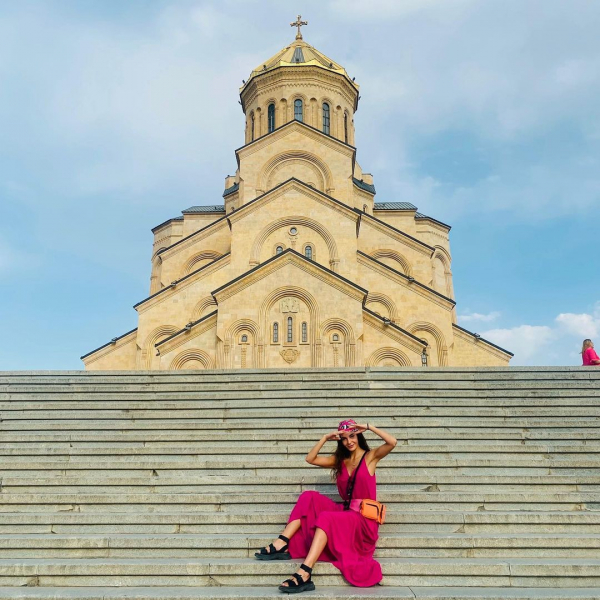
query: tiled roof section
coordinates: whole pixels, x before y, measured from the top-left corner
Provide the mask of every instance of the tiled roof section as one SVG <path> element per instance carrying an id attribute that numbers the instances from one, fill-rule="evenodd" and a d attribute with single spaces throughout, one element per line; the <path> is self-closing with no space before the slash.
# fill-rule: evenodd
<path id="1" fill-rule="evenodd" d="M 184 214 L 191 214 L 212 213 L 222 213 L 226 211 L 223 205 L 209 205 L 207 206 L 193 206 L 181 212 Z"/>
<path id="2" fill-rule="evenodd" d="M 375 194 L 376 193 L 375 186 L 367 183 L 362 180 L 358 180 L 358 179 L 353 177 L 353 183 L 358 187 L 364 190 L 373 194 Z"/>
<path id="3" fill-rule="evenodd" d="M 424 219 L 432 221 L 449 229 L 449 231 L 452 227 L 442 222 L 431 217 L 418 212 L 416 213 L 415 214 L 415 219 Z"/>
<path id="4" fill-rule="evenodd" d="M 182 221 L 184 217 L 180 216 L 165 221 L 152 229 L 152 233 L 156 232 L 157 231 L 164 226 L 169 224 L 174 221 Z"/>
<path id="5" fill-rule="evenodd" d="M 239 189 L 239 183 L 235 183 L 234 185 L 229 188 L 226 189 L 223 193 L 223 197 L 229 196 L 229 195 L 234 193 L 238 191 Z"/>
<path id="6" fill-rule="evenodd" d="M 411 203 L 405 202 L 383 202 L 381 203 L 374 203 L 374 210 L 415 210 L 418 208 Z"/>

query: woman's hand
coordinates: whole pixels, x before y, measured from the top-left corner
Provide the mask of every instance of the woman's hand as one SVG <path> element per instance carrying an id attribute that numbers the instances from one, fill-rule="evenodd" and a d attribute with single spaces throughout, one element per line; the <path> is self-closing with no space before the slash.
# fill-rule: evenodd
<path id="1" fill-rule="evenodd" d="M 368 430 L 367 424 L 357 424 L 355 428 L 356 433 L 363 433 Z"/>
<path id="2" fill-rule="evenodd" d="M 339 434 L 339 433 L 337 430 L 325 435 L 325 439 L 326 437 L 326 441 L 337 441 L 340 439 Z"/>

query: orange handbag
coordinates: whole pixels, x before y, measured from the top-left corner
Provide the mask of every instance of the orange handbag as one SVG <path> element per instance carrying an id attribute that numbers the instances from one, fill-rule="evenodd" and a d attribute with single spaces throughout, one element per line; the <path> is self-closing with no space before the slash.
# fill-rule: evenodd
<path id="1" fill-rule="evenodd" d="M 386 506 L 383 504 L 377 501 L 366 499 L 362 499 L 360 506 L 360 514 L 366 518 L 377 521 L 379 524 L 383 524 L 385 520 L 386 510 Z"/>

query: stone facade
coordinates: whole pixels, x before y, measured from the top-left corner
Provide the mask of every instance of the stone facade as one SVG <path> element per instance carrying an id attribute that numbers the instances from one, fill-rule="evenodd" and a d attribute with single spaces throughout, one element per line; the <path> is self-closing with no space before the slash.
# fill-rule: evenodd
<path id="1" fill-rule="evenodd" d="M 237 172 L 226 178 L 223 205 L 193 207 L 155 228 L 149 297 L 135 305 L 139 327 L 82 357 L 87 370 L 105 370 L 377 366 L 456 366 L 506 366 L 512 354 L 457 326 L 447 225 L 417 212 L 416 206 L 402 202 L 376 203 L 372 175 L 364 173 L 356 161 L 354 121 L 360 90 L 344 69 L 299 38 L 253 72 L 239 92 L 246 119 L 244 146 L 236 150 Z"/>

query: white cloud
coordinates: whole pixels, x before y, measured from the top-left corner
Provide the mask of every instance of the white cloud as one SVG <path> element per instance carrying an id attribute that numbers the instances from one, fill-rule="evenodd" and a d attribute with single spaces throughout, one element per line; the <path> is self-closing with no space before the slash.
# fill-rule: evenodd
<path id="1" fill-rule="evenodd" d="M 485 314 L 474 312 L 461 315 L 458 315 L 458 319 L 460 323 L 481 322 L 490 322 L 495 320 L 499 317 L 501 313 L 497 311 L 492 311 L 492 312 Z"/>
<path id="2" fill-rule="evenodd" d="M 482 332 L 482 337 L 514 353 L 514 357 L 511 362 L 512 366 L 525 365 L 574 365 L 581 364 L 580 352 L 583 339 L 598 337 L 600 333 L 600 301 L 594 305 L 591 313 L 560 313 L 551 325 L 530 325 L 526 324 L 510 328 L 497 328 Z"/>
<path id="3" fill-rule="evenodd" d="M 595 306 L 592 314 L 584 313 L 579 314 L 571 313 L 562 313 L 557 316 L 555 320 L 564 331 L 569 334 L 576 335 L 582 338 L 593 338 L 598 336 L 600 332 L 600 301 Z"/>
<path id="4" fill-rule="evenodd" d="M 511 364 L 527 364 L 534 359 L 534 363 L 539 365 L 546 364 L 543 357 L 548 346 L 554 338 L 554 332 L 549 326 L 540 326 L 522 325 L 508 329 L 494 329 L 486 331 L 481 334 L 484 338 L 489 340 L 498 345 L 509 350 L 515 354 L 515 358 Z"/>

